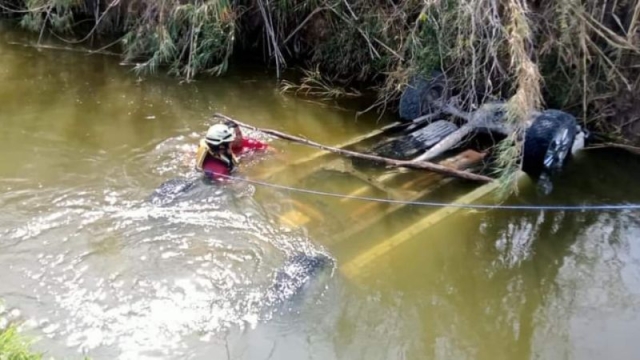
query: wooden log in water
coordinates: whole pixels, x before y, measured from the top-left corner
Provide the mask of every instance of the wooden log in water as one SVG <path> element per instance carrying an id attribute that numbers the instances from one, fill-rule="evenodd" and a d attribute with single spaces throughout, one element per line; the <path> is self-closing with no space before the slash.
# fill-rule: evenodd
<path id="1" fill-rule="evenodd" d="M 433 171 L 442 174 L 469 180 L 484 182 L 490 182 L 495 179 L 482 175 L 476 174 L 470 172 L 457 170 L 449 167 L 425 161 L 418 162 L 398 160 L 371 155 L 324 145 L 302 138 L 271 129 L 265 129 L 259 128 L 246 124 L 217 112 L 214 116 L 225 120 L 234 122 L 238 125 L 243 127 L 275 136 L 279 138 L 336 153 L 349 157 L 358 158 L 386 164 L 390 166 L 427 170 Z"/>
<path id="2" fill-rule="evenodd" d="M 378 129 L 376 129 L 366 134 L 361 135 L 339 144 L 332 146 L 335 148 L 346 148 L 382 135 L 386 133 L 404 128 L 414 128 L 420 126 L 424 123 L 432 120 L 438 116 L 438 114 L 430 114 L 416 119 L 410 122 L 395 122 Z M 325 151 L 319 151 L 308 156 L 296 160 L 287 164 L 268 169 L 266 173 L 260 174 L 260 178 L 268 178 L 293 166 L 296 166 L 325 157 L 333 153 Z"/>

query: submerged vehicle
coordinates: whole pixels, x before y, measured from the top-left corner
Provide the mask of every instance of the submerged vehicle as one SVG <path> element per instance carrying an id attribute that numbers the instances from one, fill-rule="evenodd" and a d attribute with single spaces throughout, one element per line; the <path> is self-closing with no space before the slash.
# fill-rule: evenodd
<path id="1" fill-rule="evenodd" d="M 462 205 L 489 200 L 499 187 L 498 181 L 482 184 L 454 178 L 433 172 L 396 167 L 380 166 L 373 161 L 345 157 L 337 153 L 321 150 L 314 154 L 273 169 L 259 177 L 260 181 L 294 189 L 290 193 L 292 206 L 280 212 L 280 221 L 287 226 L 306 228 L 327 247 L 340 248 L 341 258 L 339 268 L 342 274 L 351 279 L 369 274 L 370 265 L 412 239 L 418 234 L 459 211 L 462 207 L 445 205 L 450 204 Z M 495 172 L 496 143 L 512 134 L 514 128 L 507 120 L 507 103 L 498 101 L 482 104 L 476 110 L 465 112 L 455 106 L 455 97 L 450 96 L 444 76 L 433 76 L 405 89 L 400 106 L 402 120 L 388 125 L 333 147 L 392 159 L 418 162 L 426 160 L 456 170 L 465 170 L 490 176 Z M 590 134 L 578 124 L 574 116 L 561 110 L 549 109 L 531 114 L 518 140 L 524 143 L 519 172 L 515 175 L 522 186 L 528 182 L 544 196 L 551 192 L 553 177 L 560 176 L 575 154 L 583 148 Z M 370 228 L 379 221 L 388 224 L 390 234 L 380 234 Z M 368 250 L 350 253 L 350 249 L 363 247 L 354 245 L 354 239 L 362 239 L 370 244 Z M 423 207 L 419 213 L 411 203 L 429 201 L 434 205 Z M 335 191 L 334 183 L 341 183 L 340 192 Z M 343 192 L 347 182 L 349 191 Z"/>
<path id="2" fill-rule="evenodd" d="M 351 279 L 367 274 L 371 264 L 435 224 L 459 211 L 462 207 L 445 204 L 471 204 L 487 198 L 499 187 L 497 180 L 484 184 L 454 178 L 433 172 L 396 167 L 378 166 L 374 161 L 345 157 L 332 151 L 320 150 L 313 154 L 276 166 L 251 178 L 234 180 L 248 185 L 257 180 L 251 198 L 261 203 L 266 216 L 273 216 L 280 225 L 290 229 L 301 229 L 330 250 L 340 247 L 339 271 Z M 466 112 L 455 107 L 442 77 L 434 77 L 406 90 L 401 103 L 401 120 L 332 147 L 407 161 L 430 161 L 451 169 L 473 171 L 479 174 L 492 175 L 496 141 L 509 135 L 513 129 L 506 120 L 506 103 L 492 102 L 479 106 L 475 111 Z M 569 162 L 573 155 L 583 147 L 588 134 L 569 113 L 551 109 L 532 114 L 520 139 L 525 145 L 518 179 L 529 181 L 545 194 L 551 192 L 551 182 Z M 271 296 L 293 289 L 302 289 L 318 270 L 327 266 L 327 259 L 294 255 L 289 259 L 299 275 L 287 275 L 288 264 L 282 267 L 284 273 L 275 276 Z M 200 178 L 187 181 L 177 180 L 167 182 L 157 189 L 151 200 L 160 204 L 169 203 L 184 193 L 196 194 L 208 181 Z M 381 234 L 370 228 L 381 221 L 388 225 L 389 233 Z M 418 211 L 409 204 L 430 200 L 433 205 Z M 275 184 L 278 189 L 288 189 L 285 195 L 268 185 Z M 370 245 L 362 252 L 363 240 Z M 386 221 L 392 217 L 403 222 Z"/>
<path id="3" fill-rule="evenodd" d="M 434 72 L 430 78 L 418 77 L 413 79 L 402 95 L 400 105 L 400 117 L 409 124 L 408 131 L 386 142 L 378 144 L 372 149 L 373 153 L 396 158 L 407 159 L 411 158 L 416 161 L 436 159 L 446 151 L 466 145 L 464 140 L 479 134 L 489 135 L 493 146 L 498 141 L 516 132 L 516 126 L 508 120 L 508 104 L 504 101 L 492 101 L 481 105 L 473 111 L 466 112 L 457 107 L 457 98 L 451 95 L 446 78 L 442 73 Z M 544 182 L 547 187 L 551 177 L 561 171 L 574 152 L 584 147 L 584 142 L 589 136 L 588 132 L 579 125 L 573 115 L 556 109 L 548 109 L 538 112 L 533 112 L 526 121 L 522 133 L 517 140 L 523 143 L 521 165 L 521 170 L 535 180 Z M 545 193 L 549 192 L 551 188 L 545 188 Z"/>

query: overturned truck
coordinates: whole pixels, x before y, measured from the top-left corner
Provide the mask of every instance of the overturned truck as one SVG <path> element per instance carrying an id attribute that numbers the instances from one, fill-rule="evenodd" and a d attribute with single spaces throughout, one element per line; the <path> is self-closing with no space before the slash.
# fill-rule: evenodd
<path id="1" fill-rule="evenodd" d="M 410 241 L 420 238 L 420 234 L 463 208 L 458 205 L 484 201 L 499 184 L 487 175 L 491 173 L 491 155 L 498 140 L 511 134 L 513 129 L 506 120 L 506 103 L 497 101 L 484 104 L 473 111 L 463 111 L 450 95 L 443 77 L 438 76 L 413 84 L 403 93 L 401 107 L 402 120 L 340 144 L 326 146 L 298 138 L 298 142 L 318 147 L 322 150 L 250 175 L 246 182 L 278 186 L 256 186 L 254 197 L 274 219 L 287 228 L 302 229 L 332 252 L 341 247 L 340 272 L 350 278 L 368 276 L 370 268 L 377 260 Z M 521 169 L 536 183 L 550 183 L 549 179 L 564 167 L 573 152 L 582 147 L 587 134 L 570 114 L 557 110 L 545 110 L 531 115 L 522 136 L 524 145 Z M 279 275 L 273 289 L 277 294 L 285 288 L 277 282 L 285 279 L 293 280 L 294 288 L 306 282 L 307 275 L 314 272 L 316 260 L 302 258 L 302 277 Z M 295 141 L 294 136 L 267 129 L 259 129 L 217 113 L 216 118 L 237 123 L 242 126 Z M 193 193 L 194 188 L 180 184 L 170 187 L 170 193 Z M 440 203 L 418 211 L 409 205 L 427 200 Z M 450 174 L 463 175 L 458 177 L 476 182 L 456 181 Z M 342 185 L 338 193 L 332 186 L 338 183 Z M 373 225 L 383 223 L 385 232 Z M 377 166 L 381 159 L 387 166 Z M 206 189 L 211 186 L 194 187 Z"/>
<path id="2" fill-rule="evenodd" d="M 444 204 L 459 205 L 491 201 L 489 195 L 500 186 L 497 181 L 464 182 L 464 186 L 452 176 L 432 171 L 409 171 L 407 163 L 419 164 L 426 161 L 450 170 L 482 176 L 492 174 L 491 158 L 496 142 L 512 134 L 513 129 L 506 120 L 506 102 L 495 101 L 483 104 L 473 111 L 464 111 L 456 105 L 455 97 L 450 95 L 443 76 L 435 76 L 430 79 L 414 81 L 403 94 L 400 109 L 401 121 L 387 125 L 372 132 L 277 167 L 273 167 L 257 176 L 261 181 L 299 188 L 331 192 L 333 182 L 349 183 L 343 196 L 320 196 L 292 191 L 279 203 L 270 203 L 284 226 L 295 228 L 303 227 L 330 249 L 341 249 L 340 272 L 351 279 L 368 277 L 377 262 L 408 242 L 421 238 L 420 234 L 464 208 L 460 206 L 435 206 L 419 212 L 408 204 L 429 200 Z M 523 149 L 519 179 L 530 179 L 546 192 L 550 190 L 550 179 L 565 167 L 573 154 L 583 147 L 588 134 L 569 113 L 551 109 L 532 114 L 522 133 Z M 379 166 L 376 161 L 356 154 L 366 154 L 398 161 L 390 166 Z M 392 200 L 388 203 L 361 201 L 368 197 Z M 384 223 L 385 231 L 372 225 Z M 362 242 L 369 244 L 352 253 Z"/>
<path id="3" fill-rule="evenodd" d="M 445 75 L 435 72 L 430 78 L 417 77 L 413 79 L 402 95 L 400 103 L 400 117 L 410 124 L 404 132 L 395 137 L 374 145 L 370 152 L 381 156 L 414 161 L 430 161 L 438 158 L 448 151 L 463 146 L 467 140 L 474 135 L 489 135 L 494 143 L 516 131 L 516 127 L 507 121 L 507 103 L 503 101 L 494 101 L 483 104 L 473 111 L 466 112 L 457 107 L 457 98 L 452 96 Z M 523 143 L 521 162 L 522 171 L 541 184 L 547 193 L 550 189 L 550 178 L 564 167 L 574 151 L 583 147 L 588 134 L 577 122 L 573 115 L 559 110 L 550 109 L 532 113 L 524 125 L 523 137 L 519 140 Z"/>

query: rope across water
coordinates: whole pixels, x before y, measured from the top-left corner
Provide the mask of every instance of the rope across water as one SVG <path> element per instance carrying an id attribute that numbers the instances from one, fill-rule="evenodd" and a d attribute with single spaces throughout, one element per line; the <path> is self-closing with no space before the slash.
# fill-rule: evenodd
<path id="1" fill-rule="evenodd" d="M 373 202 L 408 205 L 416 206 L 437 207 L 441 208 L 448 207 L 454 207 L 466 209 L 485 210 L 504 210 L 527 211 L 612 211 L 640 210 L 640 204 L 618 204 L 578 205 L 520 205 L 478 204 L 470 204 L 443 202 L 425 201 L 409 201 L 343 194 L 310 189 L 299 188 L 271 183 L 263 181 L 228 175 L 220 175 L 231 180 L 241 181 L 256 185 L 278 189 L 321 196 L 324 196 Z"/>

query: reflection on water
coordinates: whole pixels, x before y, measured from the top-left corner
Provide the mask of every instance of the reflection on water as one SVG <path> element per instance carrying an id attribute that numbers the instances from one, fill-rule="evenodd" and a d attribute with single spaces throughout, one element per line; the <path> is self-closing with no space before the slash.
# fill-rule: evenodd
<path id="1" fill-rule="evenodd" d="M 640 330 L 637 320 L 640 308 L 640 262 L 640 250 L 636 241 L 640 227 L 637 212 L 608 213 L 573 213 L 565 212 L 507 213 L 494 211 L 468 214 L 448 220 L 424 233 L 414 241 L 393 254 L 370 281 L 378 287 L 397 290 L 412 299 L 421 299 L 421 323 L 426 324 L 429 358 L 487 359 L 492 358 L 600 358 L 605 356 L 620 359 L 637 357 L 638 350 L 627 342 Z M 638 198 L 638 192 L 623 188 L 602 188 L 600 183 L 585 183 L 582 190 L 590 196 L 543 199 L 547 202 L 576 202 L 586 198 L 598 201 L 623 202 Z M 574 183 L 568 181 L 578 169 L 584 177 L 598 177 L 612 157 L 592 156 L 577 162 L 557 185 L 558 195 L 576 191 Z M 531 188 L 520 195 L 522 200 L 536 200 L 535 190 Z M 639 166 L 638 161 L 626 156 L 627 165 Z M 625 175 L 619 177 L 620 184 L 625 183 Z M 594 170 L 584 162 L 593 161 Z"/>
<path id="2" fill-rule="evenodd" d="M 23 322 L 24 331 L 41 338 L 36 347 L 58 357 L 75 357 L 84 352 L 96 359 L 207 359 L 216 358 L 269 359 L 414 359 L 637 358 L 640 354 L 633 341 L 640 328 L 640 226 L 638 212 L 604 213 L 536 212 L 463 212 L 418 235 L 353 278 L 344 278 L 338 267 L 355 254 L 396 234 L 427 213 L 427 209 L 411 208 L 339 243 L 329 242 L 332 232 L 347 230 L 351 225 L 343 216 L 366 205 L 362 203 L 345 203 L 240 183 L 217 187 L 198 185 L 183 198 L 160 206 L 147 199 L 162 182 L 193 173 L 192 154 L 212 112 L 219 111 L 260 126 L 286 130 L 325 143 L 338 143 L 376 127 L 374 116 L 354 121 L 353 112 L 325 108 L 278 94 L 270 77 L 249 70 L 220 79 L 183 85 L 161 77 L 139 81 L 114 59 L 6 45 L 18 35 L 4 31 L 0 37 L 0 120 L 0 265 L 1 326 L 10 320 Z M 640 201 L 637 174 L 640 162 L 624 153 L 592 152 L 577 160 L 555 184 L 552 198 L 538 198 L 533 187 L 527 187 L 509 203 L 608 203 Z M 284 302 L 273 301 L 274 280 L 292 257 L 297 253 L 326 254 L 337 261 L 338 268 L 315 272 L 302 293 Z M 302 147 L 266 138 L 278 151 L 244 160 L 241 175 L 251 178 L 312 151 Z M 312 204 L 331 224 L 294 230 L 282 227 L 273 211 L 289 207 L 289 199 Z M 361 185 L 343 176 L 319 175 L 306 183 L 346 193 Z"/>
<path id="3" fill-rule="evenodd" d="M 292 251 L 319 251 L 308 239 L 292 233 L 283 233 L 267 221 L 250 197 L 239 198 L 224 189 L 212 190 L 209 196 L 167 207 L 157 207 L 144 201 L 130 200 L 125 192 L 111 189 L 76 189 L 65 193 L 51 188 L 27 201 L 3 197 L 3 208 L 35 212 L 25 222 L 14 226 L 4 224 L 2 262 L 9 265 L 11 271 L 3 276 L 3 284 L 7 284 L 5 298 L 9 301 L 16 301 L 25 312 L 43 306 L 55 308 L 37 321 L 43 332 L 73 348 L 84 349 L 115 346 L 124 354 L 139 355 L 148 352 L 160 354 L 179 354 L 186 345 L 175 337 L 197 333 L 209 337 L 234 325 L 253 326 L 270 315 L 262 296 L 273 272 Z"/>

